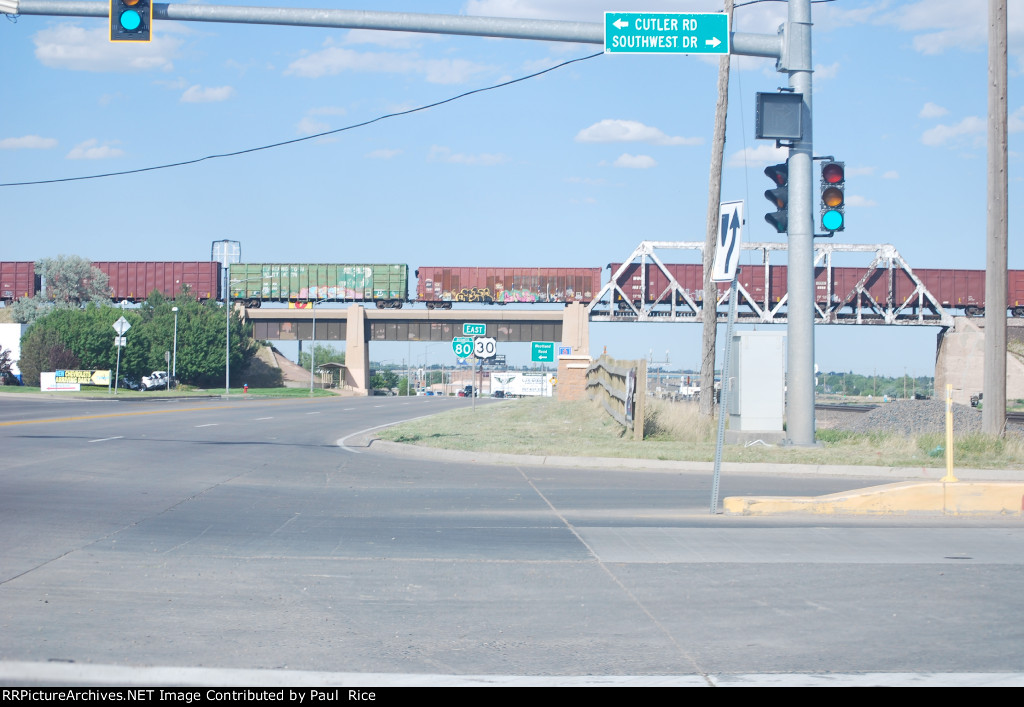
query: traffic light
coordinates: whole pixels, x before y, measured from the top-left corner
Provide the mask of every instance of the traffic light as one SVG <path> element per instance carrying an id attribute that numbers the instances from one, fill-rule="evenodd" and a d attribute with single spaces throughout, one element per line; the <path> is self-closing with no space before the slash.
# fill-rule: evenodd
<path id="1" fill-rule="evenodd" d="M 821 228 L 831 234 L 845 229 L 845 216 L 844 212 L 845 198 L 845 162 L 826 161 L 821 164 Z"/>
<path id="2" fill-rule="evenodd" d="M 775 188 L 765 191 L 764 195 L 778 210 L 774 213 L 765 214 L 765 220 L 775 228 L 778 233 L 786 233 L 788 228 L 788 162 L 766 167 L 764 173 L 775 183 Z"/>
<path id="3" fill-rule="evenodd" d="M 111 42 L 129 41 L 134 42 L 151 42 L 152 8 L 152 0 L 110 0 L 110 13 L 109 18 Z"/>

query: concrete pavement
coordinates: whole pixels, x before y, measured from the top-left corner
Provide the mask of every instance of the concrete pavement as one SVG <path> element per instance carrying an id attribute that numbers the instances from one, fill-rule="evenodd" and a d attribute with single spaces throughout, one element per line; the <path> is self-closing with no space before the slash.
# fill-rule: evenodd
<path id="1" fill-rule="evenodd" d="M 957 482 L 942 481 L 946 469 L 921 467 L 880 467 L 876 466 L 722 463 L 721 473 L 761 473 L 792 475 L 892 478 L 895 483 L 854 489 L 847 492 L 814 497 L 728 497 L 723 500 L 723 511 L 728 515 L 813 514 L 818 515 L 928 515 L 1015 516 L 1024 518 L 1024 472 L 1017 470 L 954 469 Z M 379 439 L 371 429 L 338 440 L 339 447 L 355 453 L 369 451 L 445 461 L 521 465 L 701 473 L 713 473 L 714 463 L 641 459 L 524 455 L 450 450 L 395 443 Z"/>

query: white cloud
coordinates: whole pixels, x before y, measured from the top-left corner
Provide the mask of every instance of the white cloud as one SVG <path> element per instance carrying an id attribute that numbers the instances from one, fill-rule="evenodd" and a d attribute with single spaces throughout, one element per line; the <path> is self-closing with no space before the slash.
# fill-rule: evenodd
<path id="1" fill-rule="evenodd" d="M 172 59 L 181 45 L 181 40 L 165 33 L 155 35 L 150 43 L 123 42 L 113 43 L 109 41 L 106 25 L 92 29 L 85 29 L 73 24 L 61 24 L 37 32 L 33 37 L 36 58 L 44 65 L 51 68 L 103 72 L 170 71 L 173 67 Z"/>
<path id="2" fill-rule="evenodd" d="M 763 144 L 753 148 L 747 148 L 732 154 L 728 159 L 727 167 L 755 167 L 774 163 L 785 162 L 788 158 L 788 150 L 784 148 L 778 148 L 770 144 Z"/>
<path id="3" fill-rule="evenodd" d="M 924 144 L 931 146 L 940 146 L 961 137 L 982 134 L 986 133 L 986 122 L 982 117 L 970 116 L 953 125 L 938 125 L 924 132 L 921 139 Z"/>
<path id="4" fill-rule="evenodd" d="M 883 24 L 891 24 L 902 30 L 915 34 L 912 41 L 914 49 L 923 54 L 939 54 L 951 48 L 979 49 L 987 45 L 987 13 L 983 4 L 979 2 L 964 2 L 960 0 L 920 0 L 916 2 L 900 4 L 892 12 L 881 15 L 879 19 Z"/>
<path id="5" fill-rule="evenodd" d="M 941 106 L 930 102 L 926 102 L 919 113 L 919 117 L 927 119 L 934 118 L 938 118 L 948 114 L 948 110 Z"/>
<path id="6" fill-rule="evenodd" d="M 104 159 L 120 157 L 124 155 L 124 151 L 118 148 L 114 147 L 109 143 L 100 146 L 97 139 L 90 139 L 76 146 L 70 151 L 66 157 L 68 159 Z"/>
<path id="7" fill-rule="evenodd" d="M 897 171 L 892 170 L 885 172 L 882 176 L 883 179 L 898 179 L 899 175 Z"/>
<path id="8" fill-rule="evenodd" d="M 322 107 L 310 109 L 307 113 L 310 115 L 345 116 L 347 113 L 346 109 L 339 107 L 332 107 L 328 106 L 326 107 Z"/>
<path id="9" fill-rule="evenodd" d="M 846 177 L 863 176 L 873 176 L 876 167 L 866 166 L 864 167 L 846 167 L 845 171 Z"/>
<path id="10" fill-rule="evenodd" d="M 329 131 L 332 127 L 327 123 L 321 122 L 307 116 L 301 119 L 298 124 L 296 129 L 299 134 L 304 135 L 314 135 Z"/>
<path id="11" fill-rule="evenodd" d="M 353 45 L 368 44 L 386 47 L 407 49 L 415 47 L 432 36 L 421 33 L 395 31 L 380 31 L 374 30 L 352 29 L 345 36 L 343 43 Z"/>
<path id="12" fill-rule="evenodd" d="M 508 161 L 504 155 L 499 154 L 483 153 L 476 155 L 470 155 L 462 153 L 453 153 L 450 148 L 439 146 L 432 146 L 428 158 L 431 161 L 435 161 L 455 164 L 476 165 L 490 166 L 500 164 Z"/>
<path id="13" fill-rule="evenodd" d="M 854 195 L 846 194 L 844 200 L 846 205 L 856 207 L 873 207 L 877 206 L 877 202 L 858 195 Z"/>
<path id="14" fill-rule="evenodd" d="M 814 68 L 814 72 L 813 77 L 815 81 L 831 79 L 835 78 L 838 74 L 840 65 L 838 61 L 828 66 L 822 65 L 816 65 Z"/>
<path id="15" fill-rule="evenodd" d="M 36 135 L 29 135 L 21 137 L 0 139 L 0 149 L 50 149 L 56 147 L 58 143 L 56 139 L 52 138 L 46 138 Z"/>
<path id="16" fill-rule="evenodd" d="M 1008 132 L 1013 133 L 1024 131 L 1024 107 L 1022 107 L 1008 114 Z"/>
<path id="17" fill-rule="evenodd" d="M 428 82 L 442 84 L 464 83 L 474 75 L 490 70 L 487 66 L 460 59 L 446 59 L 426 60 L 412 53 L 361 52 L 341 47 L 329 46 L 324 49 L 296 60 L 290 64 L 284 74 L 312 78 L 335 75 L 346 71 L 376 73 L 421 74 Z"/>
<path id="18" fill-rule="evenodd" d="M 651 157 L 647 155 L 633 155 L 625 153 L 614 162 L 614 166 L 620 168 L 645 169 L 656 167 L 658 163 Z"/>
<path id="19" fill-rule="evenodd" d="M 196 103 L 219 102 L 229 99 L 234 94 L 234 90 L 231 86 L 213 87 L 204 87 L 197 85 L 193 85 L 184 92 L 181 98 L 181 102 Z"/>
<path id="20" fill-rule="evenodd" d="M 396 157 L 402 153 L 402 150 L 398 149 L 378 149 L 367 154 L 366 157 L 370 159 L 382 159 L 387 160 Z"/>
<path id="21" fill-rule="evenodd" d="M 703 143 L 703 138 L 670 137 L 657 128 L 651 127 L 636 121 L 606 119 L 580 131 L 574 139 L 578 142 L 607 143 L 622 142 L 645 142 L 660 145 L 695 145 Z"/>

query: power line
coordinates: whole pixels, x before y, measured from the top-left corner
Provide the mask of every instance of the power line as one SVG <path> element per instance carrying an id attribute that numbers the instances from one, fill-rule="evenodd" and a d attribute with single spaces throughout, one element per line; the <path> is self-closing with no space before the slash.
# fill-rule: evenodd
<path id="1" fill-rule="evenodd" d="M 210 155 L 190 160 L 128 170 L 83 176 L 8 183 L 0 183 L 0 187 L 29 186 L 115 177 L 186 166 L 210 160 L 226 158 L 287 146 L 367 126 L 391 118 L 403 116 L 433 108 L 477 94 L 505 87 L 534 78 L 572 64 L 602 56 L 604 52 L 599 52 L 587 56 L 571 59 L 534 73 L 493 85 L 476 89 L 432 103 L 406 110 L 387 114 L 340 128 L 298 138 L 226 153 Z"/>

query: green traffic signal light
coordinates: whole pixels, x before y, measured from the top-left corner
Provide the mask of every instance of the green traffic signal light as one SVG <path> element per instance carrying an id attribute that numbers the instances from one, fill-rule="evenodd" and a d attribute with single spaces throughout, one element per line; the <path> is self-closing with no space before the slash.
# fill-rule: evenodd
<path id="1" fill-rule="evenodd" d="M 128 41 L 133 42 L 151 42 L 151 30 L 153 9 L 151 0 L 111 0 L 109 17 L 110 35 L 110 42 Z"/>
<path id="2" fill-rule="evenodd" d="M 845 163 L 841 162 L 830 161 L 822 163 L 821 170 L 821 227 L 830 233 L 845 230 Z"/>
<path id="3" fill-rule="evenodd" d="M 776 185 L 774 189 L 766 190 L 763 195 L 769 200 L 778 211 L 765 215 L 765 220 L 776 229 L 776 233 L 786 233 L 788 229 L 788 162 L 766 167 L 764 172 Z"/>

